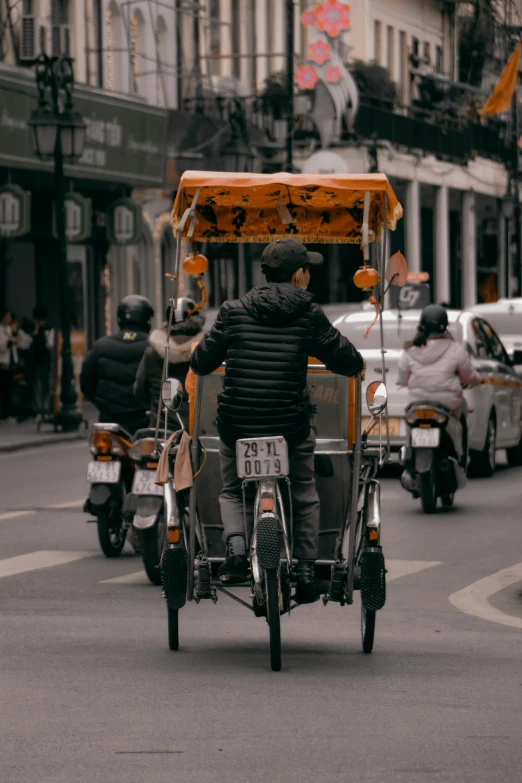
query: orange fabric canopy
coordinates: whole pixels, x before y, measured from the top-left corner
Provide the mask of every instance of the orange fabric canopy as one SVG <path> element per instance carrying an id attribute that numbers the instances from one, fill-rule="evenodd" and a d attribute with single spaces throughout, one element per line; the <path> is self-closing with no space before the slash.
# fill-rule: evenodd
<path id="1" fill-rule="evenodd" d="M 193 242 L 252 242 L 267 243 L 283 236 L 292 236 L 303 242 L 322 243 L 361 243 L 365 192 L 370 192 L 369 228 L 371 241 L 378 237 L 386 221 L 388 228 L 394 231 L 398 219 L 402 218 L 402 208 L 386 177 L 381 174 L 353 175 L 253 174 L 235 174 L 189 171 L 182 175 L 172 213 L 173 230 L 177 232 L 184 212 L 192 203 L 196 190 L 200 189 L 196 206 L 196 222 L 188 220 L 183 230 L 183 237 Z M 385 213 L 386 196 L 388 201 L 387 217 Z"/>

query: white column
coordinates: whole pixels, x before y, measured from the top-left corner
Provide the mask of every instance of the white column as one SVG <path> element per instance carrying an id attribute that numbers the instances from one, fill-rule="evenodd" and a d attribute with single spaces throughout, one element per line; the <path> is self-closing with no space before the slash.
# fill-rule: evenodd
<path id="1" fill-rule="evenodd" d="M 219 8 L 220 28 L 220 52 L 221 56 L 220 63 L 220 75 L 225 76 L 232 76 L 232 60 L 230 56 L 232 51 L 232 0 L 220 0 Z"/>
<path id="2" fill-rule="evenodd" d="M 418 272 L 421 268 L 421 223 L 420 190 L 419 182 L 415 179 L 408 183 L 406 193 L 405 223 L 406 233 L 405 242 L 406 258 L 410 272 Z"/>
<path id="3" fill-rule="evenodd" d="M 266 55 L 269 50 L 268 19 L 268 0 L 256 0 L 255 5 L 255 42 L 256 64 L 256 74 L 257 88 L 262 90 L 269 73 L 269 61 Z"/>
<path id="4" fill-rule="evenodd" d="M 502 212 L 502 200 L 499 200 L 499 208 L 497 221 L 498 241 L 498 257 L 497 270 L 498 294 L 499 298 L 506 297 L 508 294 L 506 289 L 507 267 L 506 263 L 507 259 L 506 232 L 506 220 Z"/>
<path id="5" fill-rule="evenodd" d="M 463 193 L 462 202 L 462 230 L 461 235 L 462 247 L 461 251 L 462 265 L 462 307 L 468 307 L 477 303 L 476 235 L 475 194 L 471 191 L 467 191 Z"/>
<path id="6" fill-rule="evenodd" d="M 286 27 L 285 4 L 282 0 L 278 0 L 274 5 L 275 20 L 270 19 L 269 24 L 273 25 L 272 30 L 274 30 L 273 36 L 269 36 L 269 49 L 278 55 L 272 58 L 271 65 L 271 71 L 276 72 L 285 70 L 286 64 L 285 51 L 286 53 Z"/>
<path id="7" fill-rule="evenodd" d="M 434 222 L 435 258 L 435 298 L 437 302 L 449 302 L 451 297 L 450 282 L 450 247 L 449 224 L 449 209 L 448 188 L 444 185 L 436 189 L 435 196 Z"/>

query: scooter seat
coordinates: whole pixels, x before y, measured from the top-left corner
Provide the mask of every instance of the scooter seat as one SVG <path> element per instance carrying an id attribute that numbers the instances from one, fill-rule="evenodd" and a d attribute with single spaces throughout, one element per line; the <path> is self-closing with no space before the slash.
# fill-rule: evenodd
<path id="1" fill-rule="evenodd" d="M 147 438 L 155 438 L 156 434 L 155 428 L 144 428 L 136 431 L 133 437 L 134 442 Z M 165 436 L 164 429 L 160 428 L 158 435 L 158 440 L 163 441 L 165 440 Z M 167 430 L 167 439 L 172 435 L 172 431 Z"/>

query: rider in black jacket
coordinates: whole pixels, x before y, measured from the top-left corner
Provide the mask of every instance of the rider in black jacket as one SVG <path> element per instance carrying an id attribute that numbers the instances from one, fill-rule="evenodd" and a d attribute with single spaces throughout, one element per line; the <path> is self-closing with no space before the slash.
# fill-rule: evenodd
<path id="1" fill-rule="evenodd" d="M 220 504 L 228 557 L 220 569 L 220 579 L 227 583 L 243 581 L 247 573 L 247 559 L 244 535 L 241 481 L 237 477 L 234 446 L 238 438 L 284 435 L 290 449 L 290 478 L 292 489 L 294 520 L 294 553 L 299 562 L 298 571 L 297 600 L 302 603 L 315 601 L 319 595 L 312 565 L 317 557 L 319 520 L 319 501 L 315 486 L 314 471 L 315 434 L 311 431 L 307 387 L 308 356 L 317 357 L 330 371 L 351 377 L 364 369 L 364 360 L 357 350 L 330 323 L 320 307 L 312 302 L 313 296 L 306 290 L 310 277 L 309 267 L 323 262 L 321 254 L 308 252 L 303 244 L 292 238 L 283 238 L 269 245 L 263 253 L 261 261 L 267 284 L 253 289 L 239 300 L 226 302 L 221 308 L 214 326 L 192 354 L 191 367 L 199 375 L 210 374 L 226 360 L 223 394 L 219 395 L 217 421 L 220 438 L 220 458 L 223 486 Z"/>
<path id="2" fill-rule="evenodd" d="M 117 308 L 117 319 L 120 330 L 117 334 L 98 339 L 88 353 L 82 367 L 80 385 L 83 395 L 96 406 L 99 412 L 99 421 L 118 423 L 132 434 L 139 429 L 148 426 L 148 416 L 146 410 L 134 397 L 133 387 L 139 365 L 147 345 L 154 309 L 147 298 L 137 295 L 131 295 L 124 298 Z"/>

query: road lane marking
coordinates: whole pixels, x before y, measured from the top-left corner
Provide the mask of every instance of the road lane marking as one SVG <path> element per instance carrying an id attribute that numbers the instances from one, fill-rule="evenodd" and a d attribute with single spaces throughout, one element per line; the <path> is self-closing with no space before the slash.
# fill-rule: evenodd
<path id="1" fill-rule="evenodd" d="M 522 562 L 500 571 L 479 580 L 449 596 L 449 601 L 454 606 L 465 613 L 493 622 L 522 629 L 522 619 L 508 614 L 491 605 L 488 600 L 491 596 L 515 583 L 522 581 Z"/>
<path id="2" fill-rule="evenodd" d="M 61 509 L 72 508 L 83 507 L 85 499 L 78 499 L 80 500 L 69 501 L 64 503 L 49 505 L 43 508 L 50 509 Z"/>
<path id="3" fill-rule="evenodd" d="M 95 556 L 96 553 L 83 551 L 49 551 L 41 550 L 0 560 L 0 578 L 12 576 L 30 571 L 43 569 L 65 564 L 86 558 Z"/>
<path id="4" fill-rule="evenodd" d="M 441 564 L 441 561 L 426 561 L 404 560 L 386 560 L 385 562 L 387 570 L 386 580 L 387 582 L 406 576 L 413 574 L 418 572 Z"/>
<path id="5" fill-rule="evenodd" d="M 14 511 L 11 511 L 0 514 L 0 520 L 4 520 L 7 519 L 20 517 L 34 514 L 36 512 L 29 510 L 18 510 Z"/>
<path id="6" fill-rule="evenodd" d="M 151 583 L 143 570 L 135 572 L 125 575 L 107 579 L 99 582 L 101 584 L 127 584 L 150 585 Z"/>
<path id="7" fill-rule="evenodd" d="M 441 564 L 440 561 L 419 561 L 397 560 L 390 560 L 386 562 L 387 573 L 386 578 L 387 582 L 401 578 Z M 124 575 L 103 580 L 98 583 L 102 584 L 124 584 L 147 585 L 151 584 L 143 570 Z"/>

